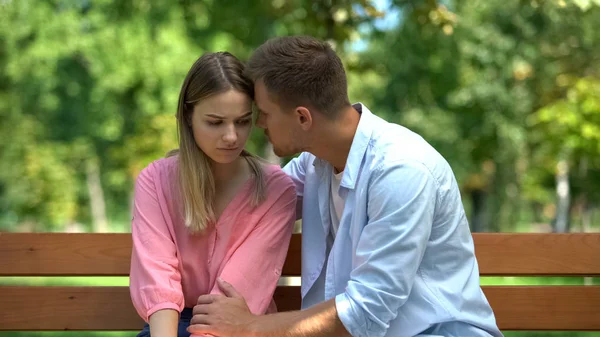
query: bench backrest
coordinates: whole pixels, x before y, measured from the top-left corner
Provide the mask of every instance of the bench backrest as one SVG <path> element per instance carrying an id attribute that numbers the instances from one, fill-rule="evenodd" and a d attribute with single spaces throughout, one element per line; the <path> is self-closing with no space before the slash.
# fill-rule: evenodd
<path id="1" fill-rule="evenodd" d="M 70 330 L 140 330 L 143 323 L 133 310 L 127 286 L 26 286 L 0 285 L 0 331 L 23 330 L 31 331 Z M 0 276 L 128 276 L 131 250 L 131 234 L 8 233 L 0 233 Z M 473 237 L 481 276 L 600 276 L 600 234 L 533 234 L 477 233 Z M 501 330 L 600 330 L 600 286 L 584 285 L 562 286 L 484 286 L 484 291 L 494 310 Z M 300 308 L 300 292 L 298 286 L 278 286 L 275 297 L 279 310 L 291 310 Z M 294 234 L 282 275 L 286 277 L 300 275 L 301 236 Z"/>

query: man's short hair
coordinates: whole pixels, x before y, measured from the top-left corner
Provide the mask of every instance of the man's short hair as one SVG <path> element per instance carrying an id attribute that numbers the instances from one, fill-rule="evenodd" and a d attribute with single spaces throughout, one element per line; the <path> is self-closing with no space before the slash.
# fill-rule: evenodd
<path id="1" fill-rule="evenodd" d="M 246 69 L 247 74 L 254 82 L 262 80 L 269 93 L 286 109 L 290 109 L 296 106 L 305 106 L 316 109 L 328 118 L 334 119 L 338 111 L 345 107 L 350 105 L 347 92 L 347 81 L 345 71 L 341 61 L 329 44 L 309 36 L 287 36 L 270 39 L 259 47 L 253 54 L 248 62 Z"/>

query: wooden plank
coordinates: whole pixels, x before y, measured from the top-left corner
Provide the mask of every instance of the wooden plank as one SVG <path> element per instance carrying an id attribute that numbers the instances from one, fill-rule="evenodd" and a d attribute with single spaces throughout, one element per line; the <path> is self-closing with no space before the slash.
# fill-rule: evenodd
<path id="1" fill-rule="evenodd" d="M 0 331 L 50 331 L 73 330 L 82 331 L 87 330 L 114 331 L 141 330 L 144 323 L 135 311 L 131 302 L 128 287 L 52 287 L 0 286 L 0 317 Z M 300 308 L 300 287 L 278 287 L 274 296 L 279 311 L 286 311 Z"/>
<path id="2" fill-rule="evenodd" d="M 480 276 L 494 276 L 498 275 L 507 276 L 559 276 L 563 275 L 578 276 L 589 276 L 600 275 L 600 233 L 572 233 L 564 234 L 552 233 L 548 234 L 530 233 L 474 233 L 476 255 L 480 269 Z"/>
<path id="3" fill-rule="evenodd" d="M 127 287 L 28 287 L 2 286 L 0 292 L 0 331 L 14 331 L 95 330 L 113 331 L 130 330 L 141 330 L 143 323 L 133 309 Z M 494 310 L 499 326 L 503 330 L 600 330 L 600 286 L 522 286 L 517 287 L 492 286 L 483 288 Z M 275 296 L 279 312 L 300 308 L 300 287 L 278 287 Z"/>
<path id="4" fill-rule="evenodd" d="M 0 233 L 0 276 L 128 276 L 131 252 L 131 234 L 64 233 Z"/>
<path id="5" fill-rule="evenodd" d="M 274 299 L 277 306 L 277 310 L 281 312 L 286 311 L 299 310 L 301 306 L 301 292 L 299 286 L 279 286 L 276 290 L 274 295 Z"/>
<path id="6" fill-rule="evenodd" d="M 128 276 L 131 246 L 130 234 L 46 233 L 0 233 L 0 276 Z M 474 233 L 475 248 L 482 276 L 504 275 L 517 276 L 561 275 L 582 276 L 600 275 L 600 233 L 553 234 L 503 233 Z M 294 234 L 282 275 L 300 276 L 300 266 L 301 238 L 300 234 Z"/>
<path id="7" fill-rule="evenodd" d="M 301 234 L 294 234 L 291 239 L 287 254 L 285 263 L 282 269 L 282 275 L 289 276 L 301 276 Z"/>
<path id="8" fill-rule="evenodd" d="M 501 330 L 579 330 L 600 331 L 600 286 L 490 286 L 483 288 L 496 316 L 497 322 Z"/>
<path id="9" fill-rule="evenodd" d="M 116 233 L 112 234 L 98 233 L 0 233 L 0 276 L 128 276 L 131 256 L 131 235 L 127 233 Z M 283 269 L 283 274 L 289 276 L 300 276 L 301 239 L 300 235 L 294 235 L 291 242 L 286 263 Z"/>
<path id="10" fill-rule="evenodd" d="M 131 303 L 128 287 L 35 287 L 1 286 L 0 291 L 0 331 L 25 331 L 88 330 L 108 331 L 133 330 L 142 330 L 143 322 L 136 313 Z"/>

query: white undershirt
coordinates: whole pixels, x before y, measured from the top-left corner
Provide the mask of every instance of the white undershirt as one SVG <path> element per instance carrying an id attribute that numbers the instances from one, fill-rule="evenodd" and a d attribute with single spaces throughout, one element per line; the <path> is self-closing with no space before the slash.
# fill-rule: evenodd
<path id="1" fill-rule="evenodd" d="M 331 182 L 330 215 L 331 216 L 332 232 L 334 239 L 337 234 L 344 207 L 344 200 L 340 197 L 338 192 L 340 187 L 341 180 L 343 175 L 343 171 L 339 173 L 333 173 Z"/>

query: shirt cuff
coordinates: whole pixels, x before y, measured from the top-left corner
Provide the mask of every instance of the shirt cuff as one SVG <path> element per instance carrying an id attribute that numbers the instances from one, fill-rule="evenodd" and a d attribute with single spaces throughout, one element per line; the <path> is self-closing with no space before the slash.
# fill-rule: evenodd
<path id="1" fill-rule="evenodd" d="M 177 311 L 180 314 L 183 308 L 180 308 L 177 304 L 169 302 L 163 302 L 165 303 L 160 303 L 150 308 L 147 312 L 145 319 L 146 322 L 149 322 L 150 316 L 159 310 L 170 309 Z"/>
<path id="2" fill-rule="evenodd" d="M 354 337 L 366 337 L 366 322 L 365 317 L 358 312 L 355 307 L 351 298 L 345 293 L 341 293 L 335 297 L 335 302 L 338 316 L 340 320 L 348 332 Z"/>

